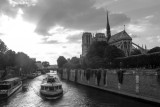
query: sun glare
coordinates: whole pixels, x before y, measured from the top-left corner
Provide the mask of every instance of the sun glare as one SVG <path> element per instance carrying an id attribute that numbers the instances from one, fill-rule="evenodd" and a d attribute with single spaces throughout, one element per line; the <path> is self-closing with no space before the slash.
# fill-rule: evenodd
<path id="1" fill-rule="evenodd" d="M 34 24 L 24 21 L 22 16 L 23 14 L 23 12 L 20 8 L 15 18 L 12 18 L 4 14 L 1 15 L 0 20 L 0 33 L 4 34 L 2 35 L 0 39 L 1 39 L 4 41 L 8 48 L 16 52 L 23 52 L 27 54 L 31 57 L 35 57 L 37 60 L 41 60 L 43 61 L 47 60 L 47 61 L 56 63 L 56 61 L 55 59 L 60 55 L 66 55 L 66 57 L 71 56 L 69 53 L 70 53 L 71 51 L 72 55 L 76 49 L 77 51 L 81 48 L 79 47 L 75 49 L 77 46 L 70 43 L 68 43 L 68 41 L 67 37 L 74 35 L 80 35 L 82 31 L 81 30 L 77 30 L 67 29 L 63 27 L 58 25 L 54 27 L 49 31 L 47 32 L 54 36 L 42 36 L 38 35 L 35 31 L 36 27 Z M 77 53 L 73 54 L 75 55 L 77 55 Z M 47 38 L 46 39 L 46 40 L 43 39 Z M 55 40 L 55 44 L 54 42 Z"/>
<path id="2" fill-rule="evenodd" d="M 38 41 L 36 40 L 38 40 L 37 36 L 34 32 L 35 28 L 35 25 L 28 23 L 23 20 L 21 14 L 22 16 L 23 12 L 22 10 L 19 10 L 15 19 L 8 17 L 4 15 L 2 17 L 3 22 L 2 23 L 2 32 L 6 35 L 4 36 L 3 37 L 4 41 L 7 45 L 9 48 L 13 49 L 13 48 L 16 50 L 21 50 L 25 47 L 31 47 L 35 45 Z M 14 48 L 19 48 L 17 49 Z"/>

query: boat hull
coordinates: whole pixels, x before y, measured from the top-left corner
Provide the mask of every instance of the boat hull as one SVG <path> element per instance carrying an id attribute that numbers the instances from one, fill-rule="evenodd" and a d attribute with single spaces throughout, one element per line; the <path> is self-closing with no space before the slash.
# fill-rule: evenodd
<path id="1" fill-rule="evenodd" d="M 8 98 L 20 88 L 22 87 L 22 83 L 20 84 L 13 89 L 8 91 L 7 93 L 0 93 L 0 100 L 7 99 Z"/>
<path id="2" fill-rule="evenodd" d="M 54 100 L 62 97 L 63 95 L 63 91 L 61 91 L 57 93 L 55 93 L 53 94 L 41 91 L 40 90 L 40 94 L 43 99 Z"/>

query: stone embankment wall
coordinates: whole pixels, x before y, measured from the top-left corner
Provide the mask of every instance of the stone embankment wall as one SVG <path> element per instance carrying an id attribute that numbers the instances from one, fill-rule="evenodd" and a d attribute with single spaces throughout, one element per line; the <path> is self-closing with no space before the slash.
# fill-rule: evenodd
<path id="1" fill-rule="evenodd" d="M 103 69 L 91 70 L 93 69 L 87 70 L 83 70 L 79 69 L 73 70 L 74 69 L 69 70 L 67 69 L 63 69 L 63 71 L 60 76 L 62 77 L 60 78 L 67 80 L 79 83 L 80 84 L 89 86 L 116 93 L 121 94 L 128 96 L 135 97 L 133 98 L 138 98 L 154 102 L 156 102 L 160 103 L 160 77 L 157 73 L 156 71 L 152 70 L 137 69 L 123 70 L 126 72 L 118 72 L 121 70 L 109 70 Z"/>

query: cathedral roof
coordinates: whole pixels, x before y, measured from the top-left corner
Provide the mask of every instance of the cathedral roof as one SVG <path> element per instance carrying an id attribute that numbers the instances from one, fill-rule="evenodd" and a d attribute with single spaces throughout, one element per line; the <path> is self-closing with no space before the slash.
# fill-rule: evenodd
<path id="1" fill-rule="evenodd" d="M 125 30 L 122 31 L 114 35 L 113 34 L 109 40 L 109 43 L 111 43 L 122 40 L 132 40 L 132 39 L 127 33 Z"/>

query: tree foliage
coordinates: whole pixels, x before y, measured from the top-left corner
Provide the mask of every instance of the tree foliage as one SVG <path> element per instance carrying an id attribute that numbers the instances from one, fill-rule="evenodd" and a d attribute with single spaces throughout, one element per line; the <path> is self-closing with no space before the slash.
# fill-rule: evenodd
<path id="1" fill-rule="evenodd" d="M 131 55 L 137 55 L 141 54 L 141 51 L 138 49 L 133 49 L 133 51 L 131 51 Z"/>
<path id="2" fill-rule="evenodd" d="M 80 63 L 80 59 L 76 57 L 72 57 L 70 61 L 72 64 L 79 64 Z"/>
<path id="3" fill-rule="evenodd" d="M 118 57 L 124 57 L 125 55 L 123 51 L 119 49 L 115 46 L 114 45 L 110 45 L 106 47 L 105 50 L 104 57 L 105 57 L 107 62 L 112 62 L 113 60 L 114 59 Z"/>
<path id="4" fill-rule="evenodd" d="M 16 55 L 15 51 L 9 50 L 4 54 L 4 58 L 3 56 L 4 60 L 4 64 L 7 66 L 15 66 L 16 65 L 15 61 L 16 57 Z"/>
<path id="5" fill-rule="evenodd" d="M 65 63 L 67 63 L 67 61 L 65 57 L 63 56 L 59 56 L 59 58 L 57 60 L 57 64 L 59 68 L 62 68 Z"/>
<path id="6" fill-rule="evenodd" d="M 160 52 L 160 47 L 155 47 L 151 49 L 147 52 L 149 53 Z"/>
<path id="7" fill-rule="evenodd" d="M 7 46 L 5 44 L 1 39 L 0 42 L 0 69 L 1 69 L 5 70 L 4 75 L 2 74 L 4 77 L 8 75 L 7 73 L 8 73 L 6 69 L 10 69 L 14 70 L 14 73 L 17 77 L 18 75 L 23 73 L 24 74 L 35 72 L 37 68 L 35 64 L 35 61 L 31 59 L 28 55 L 22 52 L 20 52 L 16 53 L 16 52 L 12 50 L 8 50 Z"/>
<path id="8" fill-rule="evenodd" d="M 25 73 L 30 73 L 35 72 L 37 68 L 34 60 L 33 60 L 26 54 L 22 52 L 18 52 L 16 55 L 16 60 L 15 58 L 17 68 L 20 69 L 22 69 L 22 72 Z"/>
<path id="9" fill-rule="evenodd" d="M 8 49 L 5 43 L 0 39 L 0 53 L 5 53 Z"/>
<path id="10" fill-rule="evenodd" d="M 42 61 L 42 65 L 45 67 L 48 67 L 50 65 L 48 61 L 44 61 L 43 63 Z"/>
<path id="11" fill-rule="evenodd" d="M 93 56 L 95 57 L 87 58 L 86 61 L 87 67 L 90 68 L 96 69 L 100 68 L 104 68 L 105 66 L 105 62 L 104 58 L 102 58 L 98 56 Z"/>
<path id="12" fill-rule="evenodd" d="M 105 49 L 108 45 L 105 41 L 101 41 L 99 42 L 93 42 L 89 48 L 87 55 L 87 58 L 92 58 L 90 57 L 98 56 L 102 58 L 104 57 Z"/>
<path id="13" fill-rule="evenodd" d="M 86 64 L 88 68 L 106 68 L 110 67 L 113 62 L 114 59 L 118 57 L 124 57 L 125 55 L 123 51 L 119 49 L 115 46 L 111 45 L 109 45 L 104 41 L 99 41 L 101 42 L 96 42 L 92 43 L 90 47 L 89 48 L 88 52 L 86 56 L 83 60 L 83 64 L 81 65 L 85 65 Z"/>
<path id="14" fill-rule="evenodd" d="M 120 67 L 120 63 L 122 63 L 124 69 L 125 68 L 138 68 L 142 67 L 149 68 L 156 68 L 160 67 L 160 60 L 157 59 L 160 59 L 160 52 L 156 53 L 155 53 L 140 55 L 132 56 L 128 57 L 120 58 L 115 59 L 114 64 L 116 65 L 114 66 L 118 68 Z"/>
<path id="15" fill-rule="evenodd" d="M 67 63 L 66 62 L 63 66 L 64 68 L 75 69 L 81 68 L 80 62 L 80 58 L 74 57 L 72 57 L 71 60 L 68 60 Z"/>

